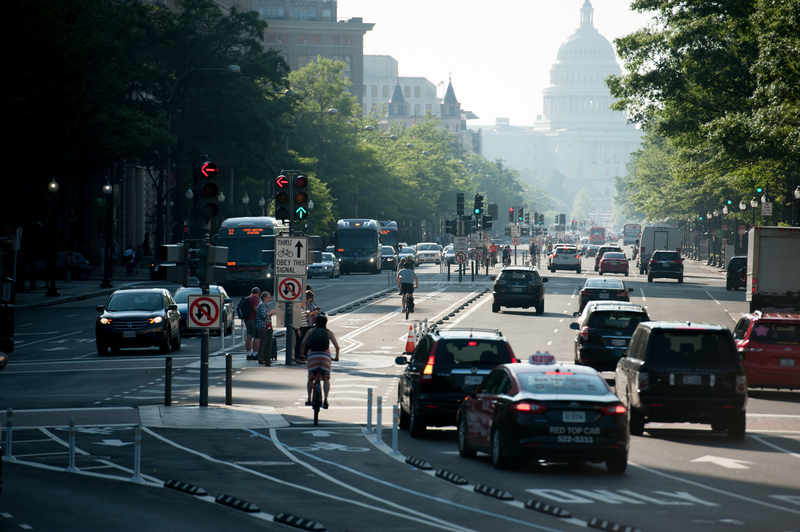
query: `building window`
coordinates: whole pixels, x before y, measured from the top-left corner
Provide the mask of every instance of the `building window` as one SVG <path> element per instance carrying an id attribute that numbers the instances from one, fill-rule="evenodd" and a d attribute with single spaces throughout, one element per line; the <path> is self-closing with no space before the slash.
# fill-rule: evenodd
<path id="1" fill-rule="evenodd" d="M 281 33 L 277 34 L 277 42 L 280 44 L 287 44 L 288 42 L 288 34 L 284 33 Z"/>
<path id="2" fill-rule="evenodd" d="M 383 85 L 382 88 L 382 95 L 384 98 L 388 98 L 389 96 L 389 86 L 387 85 Z"/>
<path id="3" fill-rule="evenodd" d="M 319 45 L 320 43 L 320 35 L 316 34 L 312 34 L 310 38 L 310 44 L 315 45 Z"/>
<path id="4" fill-rule="evenodd" d="M 414 87 L 414 98 L 420 98 L 420 85 L 419 87 L 418 85 Z"/>
<path id="5" fill-rule="evenodd" d="M 405 85 L 404 88 L 404 97 L 406 98 L 410 98 L 410 87 L 409 85 Z"/>
<path id="6" fill-rule="evenodd" d="M 337 46 L 339 46 L 341 42 L 341 39 L 339 35 L 333 35 L 329 38 L 331 39 L 331 44 Z"/>
<path id="7" fill-rule="evenodd" d="M 343 36 L 342 37 L 342 45 L 345 46 L 351 46 L 351 36 L 345 35 Z"/>
<path id="8" fill-rule="evenodd" d="M 331 21 L 332 19 L 332 10 L 328 9 L 323 9 L 322 12 L 322 17 L 323 21 Z"/>
<path id="9" fill-rule="evenodd" d="M 431 104 L 426 104 L 426 113 L 431 112 L 432 112 L 432 108 Z"/>
<path id="10" fill-rule="evenodd" d="M 265 40 L 267 44 L 272 44 L 277 43 L 277 35 L 273 33 L 267 33 L 265 36 Z"/>
<path id="11" fill-rule="evenodd" d="M 373 84 L 372 86 L 371 84 L 371 97 L 373 98 L 377 98 L 377 85 Z"/>
<path id="12" fill-rule="evenodd" d="M 367 85 L 364 85 L 363 88 L 363 96 L 366 97 L 367 97 L 368 94 L 367 89 Z"/>
<path id="13" fill-rule="evenodd" d="M 343 72 L 345 75 L 349 75 L 351 71 L 351 67 L 352 57 L 350 56 L 340 56 L 334 55 L 329 58 L 336 61 L 340 61 L 345 63 L 345 68 L 344 66 Z"/>
<path id="14" fill-rule="evenodd" d="M 420 104 L 415 104 L 414 109 L 415 116 L 420 114 Z"/>
<path id="15" fill-rule="evenodd" d="M 303 45 L 309 44 L 308 43 L 308 35 L 306 34 L 298 34 L 298 44 Z"/>
<path id="16" fill-rule="evenodd" d="M 279 19 L 283 18 L 285 13 L 283 8 L 269 8 L 265 9 L 261 9 L 258 11 L 263 12 L 265 18 L 270 19 Z"/>
<path id="17" fill-rule="evenodd" d="M 317 15 L 317 9 L 290 9 L 290 16 L 298 20 L 309 21 L 315 20 Z M 298 4 L 293 3 L 294 6 Z"/>

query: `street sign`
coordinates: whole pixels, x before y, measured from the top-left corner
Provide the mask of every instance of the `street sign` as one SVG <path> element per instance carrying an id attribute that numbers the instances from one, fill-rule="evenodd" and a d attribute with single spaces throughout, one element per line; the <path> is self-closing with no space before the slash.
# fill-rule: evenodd
<path id="1" fill-rule="evenodd" d="M 294 302 L 298 302 L 302 301 L 302 296 L 305 290 L 305 277 L 296 276 L 298 277 L 277 277 L 277 301 Z"/>
<path id="2" fill-rule="evenodd" d="M 762 205 L 761 212 L 762 216 L 772 216 L 772 209 L 773 205 L 772 202 L 763 202 Z"/>
<path id="3" fill-rule="evenodd" d="M 512 238 L 512 245 L 516 246 L 519 245 L 520 241 L 520 239 L 515 237 L 516 238 Z"/>
<path id="4" fill-rule="evenodd" d="M 482 250 L 478 248 L 477 248 L 473 250 L 472 255 L 472 259 L 475 260 L 481 260 L 483 253 L 482 255 Z"/>
<path id="5" fill-rule="evenodd" d="M 483 238 L 484 242 L 488 245 L 491 241 L 491 238 L 489 233 L 484 233 L 484 237 Z"/>
<path id="6" fill-rule="evenodd" d="M 511 234 L 510 236 L 519 238 L 521 235 L 521 228 L 520 226 L 515 224 L 511 226 Z"/>
<path id="7" fill-rule="evenodd" d="M 475 235 L 475 242 L 479 244 L 483 242 L 485 233 L 482 231 L 478 231 Z"/>
<path id="8" fill-rule="evenodd" d="M 188 295 L 188 316 L 187 324 L 189 329 L 216 329 L 220 328 L 220 322 L 222 303 L 221 296 L 215 295 L 198 295 Z"/>
<path id="9" fill-rule="evenodd" d="M 747 234 L 746 233 L 746 226 L 744 225 L 739 225 L 738 228 L 738 234 L 741 235 Z"/>
<path id="10" fill-rule="evenodd" d="M 308 249 L 306 237 L 281 237 L 275 236 L 275 272 L 276 276 L 295 276 L 305 277 L 307 272 L 307 251 Z"/>
<path id="11" fill-rule="evenodd" d="M 460 251 L 455 253 L 455 259 L 456 263 L 461 264 L 466 262 L 467 260 L 467 253 L 463 251 Z"/>
<path id="12" fill-rule="evenodd" d="M 455 236 L 454 239 L 454 253 L 462 252 L 466 254 L 468 250 L 468 237 L 464 236 Z"/>

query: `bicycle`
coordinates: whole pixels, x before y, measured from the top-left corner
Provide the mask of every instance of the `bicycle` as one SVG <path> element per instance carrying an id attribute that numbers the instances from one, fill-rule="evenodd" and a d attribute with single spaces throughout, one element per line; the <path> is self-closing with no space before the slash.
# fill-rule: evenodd
<path id="1" fill-rule="evenodd" d="M 408 320 L 409 314 L 414 312 L 413 311 L 414 307 L 414 303 L 413 294 L 407 292 L 406 296 L 405 315 L 405 319 Z"/>
<path id="2" fill-rule="evenodd" d="M 320 372 L 314 372 L 314 378 L 312 384 L 312 394 L 311 405 L 314 412 L 314 425 L 318 425 L 319 412 L 323 404 L 322 381 Z"/>

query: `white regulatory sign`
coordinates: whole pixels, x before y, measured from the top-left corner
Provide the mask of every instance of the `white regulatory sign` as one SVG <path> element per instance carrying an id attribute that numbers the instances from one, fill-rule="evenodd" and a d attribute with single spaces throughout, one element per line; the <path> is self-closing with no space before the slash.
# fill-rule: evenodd
<path id="1" fill-rule="evenodd" d="M 301 302 L 305 287 L 305 277 L 301 277 L 277 277 L 277 301 L 292 302 Z"/>
<path id="2" fill-rule="evenodd" d="M 456 253 L 460 252 L 467 253 L 468 251 L 468 237 L 464 236 L 456 236 L 454 239 L 454 252 Z"/>
<path id="3" fill-rule="evenodd" d="M 220 318 L 222 306 L 221 296 L 217 295 L 201 295 L 189 295 L 187 303 L 188 323 L 188 328 L 207 329 L 215 329 L 220 327 Z"/>
<path id="4" fill-rule="evenodd" d="M 521 235 L 521 228 L 519 225 L 515 224 L 510 227 L 511 231 L 510 230 L 511 234 L 510 236 L 519 238 Z"/>
<path id="5" fill-rule="evenodd" d="M 305 277 L 307 272 L 307 237 L 281 237 L 275 236 L 275 272 L 276 276 L 291 276 L 295 277 L 300 276 Z"/>

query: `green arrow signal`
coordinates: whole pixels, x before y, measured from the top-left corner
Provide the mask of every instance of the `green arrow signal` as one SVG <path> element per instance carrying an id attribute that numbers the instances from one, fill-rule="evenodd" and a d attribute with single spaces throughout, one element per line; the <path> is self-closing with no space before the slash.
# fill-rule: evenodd
<path id="1" fill-rule="evenodd" d="M 296 209 L 296 214 L 298 214 L 299 218 L 302 219 L 306 215 L 308 211 L 303 207 L 298 207 L 300 208 Z"/>

